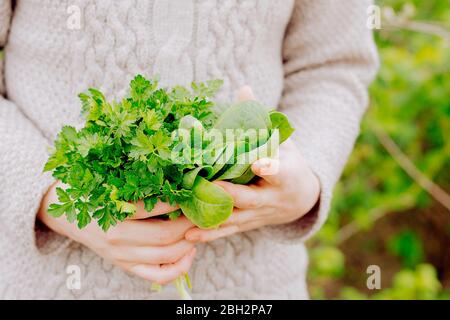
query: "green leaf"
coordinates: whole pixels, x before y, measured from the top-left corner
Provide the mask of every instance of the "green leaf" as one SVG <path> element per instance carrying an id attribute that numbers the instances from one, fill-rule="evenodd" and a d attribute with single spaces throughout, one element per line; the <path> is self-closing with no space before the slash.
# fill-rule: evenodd
<path id="1" fill-rule="evenodd" d="M 158 200 L 157 197 L 152 197 L 154 196 L 150 197 L 144 198 L 144 207 L 146 211 L 150 213 L 154 208 Z"/>
<path id="2" fill-rule="evenodd" d="M 128 216 L 132 216 L 136 211 L 136 205 L 130 202 L 117 200 L 116 202 L 117 210 L 122 213 L 126 213 Z"/>
<path id="3" fill-rule="evenodd" d="M 268 141 L 263 145 L 246 153 L 243 153 L 237 156 L 235 165 L 233 165 L 217 178 L 217 180 L 226 180 L 239 178 L 245 174 L 249 168 L 255 161 L 259 159 L 273 156 L 277 152 L 279 144 L 279 131 L 274 131 Z"/>
<path id="4" fill-rule="evenodd" d="M 58 204 L 52 203 L 54 204 L 50 204 L 48 210 L 47 209 L 48 214 L 49 214 L 54 217 L 59 217 L 63 215 L 67 209 L 68 208 L 68 204 Z"/>
<path id="5" fill-rule="evenodd" d="M 68 160 L 67 156 L 74 148 L 77 140 L 78 134 L 74 127 L 68 126 L 63 126 L 60 133 L 58 135 L 55 142 L 55 148 L 49 158 L 44 167 L 44 171 L 50 171 L 56 168 L 65 164 Z"/>
<path id="6" fill-rule="evenodd" d="M 152 141 L 152 137 L 151 136 L 147 136 L 143 131 L 139 130 L 138 130 L 135 137 L 131 140 L 131 142 L 132 146 L 130 151 L 129 156 L 134 159 L 140 159 L 144 158 L 155 150 L 155 148 Z"/>
<path id="7" fill-rule="evenodd" d="M 163 124 L 158 117 L 156 111 L 151 109 L 152 110 L 147 110 L 142 112 L 142 117 L 147 129 L 149 130 L 153 130 L 155 131 L 161 128 Z"/>
<path id="8" fill-rule="evenodd" d="M 110 209 L 106 207 L 98 209 L 94 214 L 94 217 L 98 219 L 98 224 L 102 229 L 102 230 L 106 232 L 111 226 L 115 226 L 117 223 L 117 221 Z"/>
<path id="9" fill-rule="evenodd" d="M 294 129 L 289 122 L 289 121 L 286 115 L 280 112 L 276 111 L 271 111 L 269 114 L 271 122 L 271 129 L 274 130 L 279 130 L 280 144 L 282 143 L 290 137 L 294 131 Z"/>
<path id="10" fill-rule="evenodd" d="M 78 134 L 75 128 L 71 126 L 63 126 L 60 133 L 60 140 L 65 140 L 63 141 L 67 144 L 70 144 L 76 142 L 78 135 Z"/>
<path id="11" fill-rule="evenodd" d="M 136 127 L 136 123 L 139 119 L 139 115 L 135 111 L 131 109 L 130 103 L 126 100 L 124 100 L 121 105 L 112 104 L 116 106 L 111 113 L 109 119 L 108 124 L 111 128 L 114 133 L 116 138 L 119 137 L 125 137 L 129 135 L 134 127 Z"/>
<path id="12" fill-rule="evenodd" d="M 157 86 L 157 82 L 156 81 L 152 82 L 148 80 L 144 77 L 141 75 L 136 75 L 134 79 L 131 81 L 130 86 L 130 94 L 132 99 L 138 101 L 143 101 L 149 99 L 151 94 L 155 90 Z"/>
<path id="13" fill-rule="evenodd" d="M 211 175 L 208 177 L 213 177 L 213 179 L 216 179 L 232 166 L 236 162 L 236 158 L 238 154 L 244 153 L 246 145 L 244 141 L 238 141 L 234 142 L 229 142 L 224 150 L 214 163 Z"/>
<path id="14" fill-rule="evenodd" d="M 168 213 L 168 216 L 170 220 L 175 220 L 179 217 L 181 216 L 182 212 L 181 210 L 178 210 Z"/>
<path id="15" fill-rule="evenodd" d="M 225 221 L 226 221 L 233 211 L 233 199 L 223 188 L 208 181 L 198 175 L 192 189 L 192 197 L 188 200 L 180 203 L 180 206 L 185 216 L 194 224 L 202 228 L 213 228 L 218 226 Z"/>
<path id="16" fill-rule="evenodd" d="M 170 136 L 166 135 L 163 131 L 158 131 L 150 137 L 150 142 L 154 147 L 158 153 L 159 154 L 164 153 L 169 151 L 169 146 L 172 140 L 171 140 Z"/>
<path id="17" fill-rule="evenodd" d="M 210 80 L 204 83 L 194 82 L 191 85 L 191 86 L 193 90 L 196 95 L 203 98 L 207 97 L 211 97 L 215 96 L 218 91 L 222 86 L 223 84 L 223 80 L 215 79 L 217 80 Z"/>
<path id="18" fill-rule="evenodd" d="M 251 166 L 248 166 L 247 170 L 239 177 L 232 179 L 231 182 L 237 184 L 246 184 L 250 182 L 255 176 L 251 168 Z"/>
<path id="19" fill-rule="evenodd" d="M 99 135 L 96 133 L 92 134 L 86 133 L 78 139 L 78 146 L 77 148 L 79 152 L 82 157 L 86 157 L 91 149 L 93 149 L 100 145 L 101 141 Z"/>
<path id="20" fill-rule="evenodd" d="M 214 128 L 220 130 L 225 134 L 227 129 L 239 129 L 245 131 L 250 130 L 269 129 L 271 125 L 271 121 L 265 107 L 261 104 L 255 101 L 247 101 L 234 104 L 224 111 L 214 125 Z"/>
<path id="21" fill-rule="evenodd" d="M 91 220 L 91 216 L 90 216 L 88 207 L 86 203 L 83 203 L 79 202 L 78 205 L 79 203 L 78 207 L 79 211 L 77 215 L 78 227 L 79 228 L 81 229 L 85 227 L 89 224 Z"/>
<path id="22" fill-rule="evenodd" d="M 211 166 L 201 166 L 203 167 L 198 167 L 186 173 L 183 178 L 183 182 L 182 184 L 184 188 L 188 189 L 192 189 L 196 180 L 197 176 L 202 176 L 208 178 L 212 176 L 213 172 L 213 167 Z"/>
<path id="23" fill-rule="evenodd" d="M 53 170 L 58 167 L 64 165 L 68 160 L 64 150 L 62 149 L 57 149 L 52 153 L 44 166 L 43 172 L 44 171 L 45 172 Z"/>
<path id="24" fill-rule="evenodd" d="M 66 192 L 66 191 L 59 187 L 58 188 L 57 186 L 56 191 L 59 201 L 64 203 L 67 202 L 71 201 L 70 197 Z"/>
<path id="25" fill-rule="evenodd" d="M 104 95 L 98 90 L 94 88 L 88 89 L 89 94 L 81 93 L 80 92 L 79 97 L 82 103 L 82 114 L 85 115 L 88 121 L 96 121 L 102 116 L 102 112 L 103 106 L 106 102 Z"/>

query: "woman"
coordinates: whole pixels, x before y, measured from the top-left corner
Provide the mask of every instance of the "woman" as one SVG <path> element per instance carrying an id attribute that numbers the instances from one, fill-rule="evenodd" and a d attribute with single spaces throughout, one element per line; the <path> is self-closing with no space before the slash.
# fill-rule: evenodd
<path id="1" fill-rule="evenodd" d="M 149 281 L 167 283 L 188 271 L 194 284 L 193 298 L 308 298 L 306 283 L 307 255 L 303 242 L 317 231 L 326 219 L 333 187 L 339 176 L 359 131 L 359 122 L 368 102 L 367 87 L 377 70 L 377 55 L 370 30 L 366 26 L 366 13 L 370 0 L 333 0 L 224 1 L 194 0 L 113 1 L 109 0 L 60 1 L 18 0 L 13 8 L 10 0 L 0 0 L 0 46 L 4 48 L 2 95 L 0 102 L 0 177 L 3 187 L 0 192 L 0 256 L 0 298 L 177 298 L 172 286 L 159 293 L 149 292 Z M 236 209 L 231 219 L 222 228 L 207 231 L 198 229 L 184 218 L 172 222 L 145 218 L 171 211 L 172 207 L 160 202 L 150 214 L 141 207 L 134 217 L 105 234 L 93 224 L 81 231 L 63 219 L 52 218 L 46 214 L 47 205 L 55 200 L 55 187 L 59 184 L 41 171 L 48 155 L 46 149 L 63 124 L 81 125 L 76 94 L 90 87 L 99 87 L 110 99 L 124 95 L 130 78 L 136 73 L 159 74 L 162 84 L 168 86 L 215 78 L 223 79 L 225 83 L 217 98 L 232 100 L 238 88 L 248 85 L 239 91 L 238 99 L 257 99 L 268 105 L 277 106 L 290 117 L 296 129 L 293 139 L 282 146 L 280 162 L 264 159 L 253 164 L 252 170 L 262 178 L 256 186 L 242 186 L 220 183 L 234 197 Z M 79 285 L 71 285 L 74 276 L 79 276 Z M 270 172 L 277 165 L 277 173 Z"/>

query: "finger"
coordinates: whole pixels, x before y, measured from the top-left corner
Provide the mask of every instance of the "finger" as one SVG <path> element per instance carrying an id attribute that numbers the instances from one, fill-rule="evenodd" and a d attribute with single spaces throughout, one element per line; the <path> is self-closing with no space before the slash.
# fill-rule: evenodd
<path id="1" fill-rule="evenodd" d="M 186 240 L 193 242 L 209 242 L 221 238 L 226 237 L 239 232 L 240 230 L 239 225 L 230 225 L 232 226 L 221 227 L 217 229 L 212 229 L 208 230 L 196 228 L 189 230 L 186 234 Z"/>
<path id="2" fill-rule="evenodd" d="M 174 280 L 181 275 L 187 273 L 192 263 L 195 256 L 196 249 L 194 248 L 190 253 L 186 255 L 177 262 L 172 264 L 156 265 L 152 265 L 140 264 L 131 266 L 129 269 L 130 272 L 140 277 L 162 285 L 166 284 Z"/>
<path id="3" fill-rule="evenodd" d="M 256 100 L 252 90 L 250 86 L 246 85 L 245 85 L 238 90 L 236 99 L 239 103 L 240 102 L 251 100 Z"/>
<path id="4" fill-rule="evenodd" d="M 113 249 L 112 255 L 114 259 L 121 261 L 138 263 L 141 264 L 165 264 L 174 263 L 190 252 L 194 247 L 194 243 L 184 240 L 178 242 L 167 246 L 159 247 L 132 247 L 126 246 Z"/>
<path id="5" fill-rule="evenodd" d="M 258 218 L 258 213 L 254 210 L 243 210 L 235 209 L 233 213 L 225 222 L 221 224 L 221 227 L 229 226 L 234 225 L 239 225 L 241 226 L 245 224 Z"/>
<path id="6" fill-rule="evenodd" d="M 193 228 L 186 233 L 186 239 L 193 242 L 205 242 L 215 240 L 219 238 L 231 235 L 235 233 L 245 231 L 247 226 L 252 224 L 255 221 L 260 221 L 257 211 L 253 210 L 243 210 L 235 209 L 233 213 L 225 222 L 220 225 L 220 228 L 211 230 L 207 230 L 198 228 Z"/>
<path id="7" fill-rule="evenodd" d="M 275 186 L 279 186 L 282 180 L 280 167 L 278 159 L 263 158 L 254 162 L 251 167 L 253 173 L 262 178 L 270 184 Z"/>
<path id="8" fill-rule="evenodd" d="M 139 220 L 127 220 L 108 230 L 106 237 L 108 242 L 113 245 L 147 246 L 163 246 L 174 243 L 184 238 L 186 231 L 195 226 L 185 217 L 181 216 L 174 220 L 163 220 L 159 219 Z"/>
<path id="9" fill-rule="evenodd" d="M 128 218 L 129 219 L 133 220 L 140 219 L 145 219 L 151 217 L 157 216 L 175 211 L 180 207 L 178 206 L 173 206 L 165 202 L 160 201 L 158 200 L 151 212 L 149 212 L 145 210 L 145 206 L 143 201 L 138 201 L 136 204 L 136 212 L 133 216 Z"/>
<path id="10" fill-rule="evenodd" d="M 270 199 L 270 190 L 253 186 L 241 185 L 223 181 L 215 181 L 214 183 L 224 188 L 232 197 L 234 201 L 234 206 L 238 208 L 245 209 L 253 209 L 261 207 L 267 204 Z"/>

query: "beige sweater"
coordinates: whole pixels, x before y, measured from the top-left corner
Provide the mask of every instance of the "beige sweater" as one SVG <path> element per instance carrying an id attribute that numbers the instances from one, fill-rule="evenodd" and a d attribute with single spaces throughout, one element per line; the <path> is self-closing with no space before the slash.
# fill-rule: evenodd
<path id="1" fill-rule="evenodd" d="M 326 218 L 332 191 L 358 134 L 360 120 L 368 103 L 367 88 L 377 70 L 377 56 L 371 32 L 366 26 L 368 0 L 151 0 L 70 0 L 18 0 L 14 9 L 9 0 L 0 0 L 0 47 L 4 47 L 0 86 L 0 202 L 0 298 L 135 298 L 140 299 L 177 297 L 172 286 L 159 294 L 150 292 L 148 282 L 128 275 L 84 247 L 35 224 L 35 216 L 42 197 L 53 180 L 41 171 L 47 156 L 47 148 L 63 124 L 81 125 L 79 103 L 76 94 L 92 86 L 103 89 L 111 99 L 125 94 L 128 82 L 135 73 L 159 74 L 163 85 L 186 84 L 194 80 L 222 78 L 225 84 L 219 95 L 219 99 L 232 99 L 236 89 L 245 84 L 252 86 L 256 96 L 266 104 L 279 107 L 290 116 L 297 130 L 294 139 L 321 182 L 321 199 L 317 209 L 298 221 L 284 226 L 268 227 L 199 246 L 197 256 L 190 273 L 194 285 L 193 298 L 307 298 L 306 282 L 307 254 L 302 242 L 318 230 Z M 69 265 L 81 267 L 81 289 L 69 290 L 66 285 Z"/>

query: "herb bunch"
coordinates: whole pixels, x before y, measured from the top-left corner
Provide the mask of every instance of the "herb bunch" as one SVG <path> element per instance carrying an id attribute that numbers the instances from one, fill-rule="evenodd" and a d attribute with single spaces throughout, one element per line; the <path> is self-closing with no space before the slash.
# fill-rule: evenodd
<path id="1" fill-rule="evenodd" d="M 159 88 L 157 80 L 149 80 L 138 74 L 130 83 L 130 95 L 119 102 L 108 102 L 103 94 L 97 89 L 91 89 L 79 95 L 82 103 L 82 113 L 86 119 L 85 126 L 78 131 L 70 126 L 63 127 L 55 142 L 55 147 L 43 171 L 52 171 L 54 177 L 67 185 L 67 189 L 57 188 L 58 202 L 49 206 L 48 213 L 56 217 L 65 214 L 70 222 L 77 222 L 80 229 L 95 219 L 100 227 L 105 231 L 136 212 L 136 202 L 142 199 L 146 210 L 150 212 L 159 200 L 180 206 L 180 210 L 168 214 L 168 218 L 175 219 L 182 213 L 196 225 L 203 228 L 213 228 L 226 221 L 233 211 L 233 199 L 225 190 L 210 181 L 217 180 L 227 180 L 234 183 L 247 184 L 255 177 L 251 169 L 252 163 L 262 157 L 269 157 L 275 155 L 279 144 L 288 138 L 294 131 L 285 115 L 277 111 L 270 111 L 263 105 L 255 101 L 249 101 L 232 104 L 225 109 L 217 107 L 211 99 L 223 83 L 220 79 L 201 83 L 192 83 L 190 90 L 179 85 L 171 89 Z M 223 139 L 231 131 L 231 139 Z"/>
<path id="2" fill-rule="evenodd" d="M 211 110 L 214 104 L 210 99 L 221 86 L 222 81 L 214 80 L 203 83 L 193 83 L 190 90 L 179 85 L 171 89 L 158 88 L 158 82 L 138 75 L 130 82 L 130 93 L 128 97 L 118 102 L 108 102 L 100 91 L 92 88 L 79 95 L 82 105 L 82 113 L 86 120 L 85 126 L 78 132 L 74 127 L 64 126 L 56 139 L 53 150 L 45 166 L 43 171 L 53 171 L 53 176 L 68 186 L 65 190 L 57 187 L 58 202 L 49 206 L 48 213 L 56 217 L 65 214 L 70 222 L 77 222 L 79 228 L 85 227 L 94 218 L 103 230 L 107 230 L 118 222 L 134 214 L 136 210 L 135 202 L 143 199 L 146 211 L 151 211 L 158 199 L 173 204 L 185 201 L 191 197 L 192 191 L 182 187 L 184 173 L 196 165 L 188 163 L 173 163 L 170 159 L 170 153 L 175 143 L 171 137 L 172 132 L 178 128 L 180 120 L 187 115 L 195 117 L 207 128 L 211 127 L 216 117 Z M 171 218 L 175 218 L 180 212 L 171 213 Z"/>

